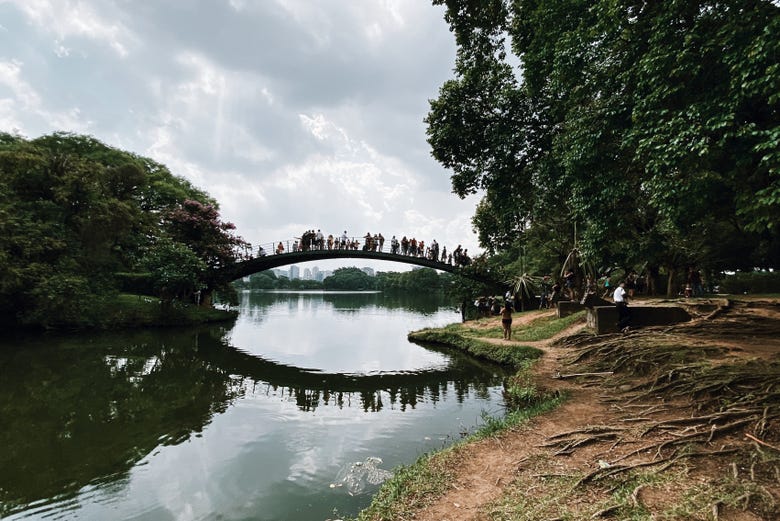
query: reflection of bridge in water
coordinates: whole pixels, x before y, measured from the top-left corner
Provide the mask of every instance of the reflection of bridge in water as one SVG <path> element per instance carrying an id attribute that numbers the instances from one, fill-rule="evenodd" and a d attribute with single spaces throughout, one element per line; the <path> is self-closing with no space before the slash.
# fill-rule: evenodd
<path id="1" fill-rule="evenodd" d="M 323 406 L 360 407 L 366 411 L 379 411 L 386 407 L 413 408 L 424 400 L 437 402 L 447 393 L 455 393 L 460 401 L 470 394 L 487 397 L 490 387 L 499 386 L 505 373 L 502 368 L 472 360 L 456 352 L 447 367 L 418 372 L 390 374 L 331 374 L 281 365 L 243 352 L 229 345 L 228 331 L 219 325 L 199 329 L 134 330 L 121 333 L 110 332 L 47 338 L 44 342 L 21 340 L 18 349 L 0 345 L 0 362 L 5 371 L 0 379 L 0 395 L 15 399 L 0 400 L 5 467 L 15 471 L 0 473 L 0 519 L 34 506 L 33 515 L 44 514 L 50 507 L 47 498 L 76 502 L 80 491 L 126 482 L 133 466 L 162 445 L 177 445 L 204 431 L 216 414 L 220 414 L 244 394 L 276 394 L 295 402 L 300 411 L 311 412 Z M 29 382 L 53 382 L 48 393 Z"/>
<path id="2" fill-rule="evenodd" d="M 460 262 L 444 262 L 440 260 L 423 256 L 391 252 L 386 243 L 383 250 L 360 248 L 356 249 L 346 248 L 309 248 L 303 249 L 295 247 L 291 249 L 290 241 L 283 241 L 284 249 L 280 254 L 260 247 L 258 256 L 235 264 L 221 270 L 221 274 L 229 280 L 235 280 L 259 272 L 283 266 L 306 262 L 333 259 L 370 259 L 402 263 L 431 268 L 460 275 L 467 278 L 494 285 L 504 285 L 503 281 L 491 275 L 489 271 L 474 269 L 470 259 Z"/>
<path id="3" fill-rule="evenodd" d="M 285 393 L 294 399 L 301 411 L 313 411 L 319 406 L 351 407 L 359 405 L 365 411 L 381 411 L 386 405 L 399 406 L 402 411 L 409 407 L 414 408 L 418 401 L 426 397 L 435 402 L 450 391 L 450 382 L 454 382 L 452 389 L 461 404 L 471 391 L 482 397 L 487 397 L 489 387 L 500 385 L 508 372 L 498 365 L 481 362 L 457 352 L 445 351 L 452 358 L 448 367 L 409 372 L 369 374 L 324 373 L 280 364 L 231 348 L 223 348 L 216 350 L 200 351 L 200 356 L 211 365 L 230 374 L 234 382 L 240 385 L 241 391 L 259 394 Z M 390 404 L 383 403 L 386 398 Z"/>

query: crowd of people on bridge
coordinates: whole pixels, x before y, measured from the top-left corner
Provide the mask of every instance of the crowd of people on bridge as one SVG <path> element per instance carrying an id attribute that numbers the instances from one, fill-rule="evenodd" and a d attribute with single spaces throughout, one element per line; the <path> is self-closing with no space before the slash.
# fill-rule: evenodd
<path id="1" fill-rule="evenodd" d="M 278 242 L 273 250 L 277 254 L 322 250 L 348 250 L 372 252 L 384 252 L 385 238 L 381 233 L 367 233 L 362 237 L 363 241 L 362 246 L 357 238 L 349 236 L 346 230 L 340 235 L 324 235 L 319 229 L 306 231 L 289 246 L 287 251 L 283 242 Z M 448 254 L 446 246 L 442 248 L 435 239 L 427 246 L 423 240 L 418 241 L 415 237 L 408 238 L 404 235 L 399 241 L 394 234 L 389 242 L 389 254 L 424 258 L 433 261 L 458 267 L 466 266 L 472 262 L 467 250 L 460 245 Z M 259 255 L 266 255 L 262 247 L 259 250 Z"/>

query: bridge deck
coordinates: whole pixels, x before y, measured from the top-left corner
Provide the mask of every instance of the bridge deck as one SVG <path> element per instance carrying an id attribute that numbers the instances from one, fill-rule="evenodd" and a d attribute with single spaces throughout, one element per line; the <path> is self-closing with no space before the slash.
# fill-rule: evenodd
<path id="1" fill-rule="evenodd" d="M 236 264 L 230 272 L 233 280 L 255 273 L 282 266 L 319 260 L 348 258 L 359 259 L 370 259 L 404 263 L 416 265 L 454 273 L 459 271 L 461 267 L 421 257 L 398 254 L 388 252 L 340 249 L 315 249 L 306 251 L 297 251 L 288 253 L 274 254 L 256 257 Z"/>

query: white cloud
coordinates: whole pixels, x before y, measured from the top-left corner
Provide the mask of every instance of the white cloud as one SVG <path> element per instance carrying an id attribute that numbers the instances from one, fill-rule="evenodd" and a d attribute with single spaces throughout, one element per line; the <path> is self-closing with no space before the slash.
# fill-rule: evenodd
<path id="1" fill-rule="evenodd" d="M 12 61 L 0 62 L 0 84 L 5 86 L 10 89 L 16 101 L 20 103 L 25 110 L 30 110 L 37 109 L 41 104 L 41 100 L 34 90 L 31 85 L 24 81 L 21 76 L 22 62 Z"/>
<path id="2" fill-rule="evenodd" d="M 0 62 L 0 86 L 5 86 L 10 92 L 10 98 L 0 98 L 2 121 L 7 122 L 6 128 L 12 128 L 27 133 L 28 129 L 20 112 L 48 122 L 56 129 L 67 129 L 74 132 L 88 132 L 91 126 L 91 122 L 82 118 L 80 111 L 76 106 L 63 111 L 53 111 L 46 108 L 44 104 L 44 100 L 36 91 L 30 83 L 23 78 L 23 62 L 11 61 Z"/>
<path id="3" fill-rule="evenodd" d="M 477 245 L 469 222 L 476 200 L 461 201 L 449 193 L 448 174 L 431 159 L 422 120 L 440 84 L 451 75 L 454 46 L 440 8 L 417 0 L 302 2 L 296 0 L 205 2 L 129 2 L 86 0 L 1 0 L 8 44 L 0 58 L 0 125 L 33 136 L 60 130 L 89 133 L 109 144 L 152 157 L 215 197 L 220 202 L 222 219 L 236 223 L 238 233 L 255 244 L 290 238 L 312 227 L 339 234 L 346 228 L 352 233 L 419 234 L 421 239 Z"/>
<path id="4" fill-rule="evenodd" d="M 128 54 L 128 47 L 135 39 L 125 27 L 120 23 L 103 16 L 88 2 L 75 0 L 9 0 L 22 12 L 29 18 L 31 22 L 47 33 L 54 34 L 57 41 L 63 41 L 70 37 L 81 37 L 106 43 L 117 54 L 123 57 Z"/>

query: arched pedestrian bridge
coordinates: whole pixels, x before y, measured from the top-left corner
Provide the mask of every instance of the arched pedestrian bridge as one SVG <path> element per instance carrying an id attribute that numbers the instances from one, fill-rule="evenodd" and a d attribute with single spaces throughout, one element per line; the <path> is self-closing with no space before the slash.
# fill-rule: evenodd
<path id="1" fill-rule="evenodd" d="M 290 248 L 291 241 L 282 241 L 283 249 L 278 253 L 270 251 L 273 245 L 263 245 L 259 248 L 256 256 L 220 270 L 220 275 L 229 280 L 236 280 L 263 271 L 284 266 L 313 261 L 332 259 L 369 259 L 403 263 L 431 268 L 456 274 L 481 282 L 498 286 L 504 286 L 504 281 L 492 276 L 489 272 L 466 269 L 471 262 L 469 258 L 461 263 L 443 262 L 422 256 L 390 252 L 385 244 L 384 252 L 377 248 L 373 249 L 359 248 L 321 248 L 313 247 L 302 249 L 296 247 Z"/>

